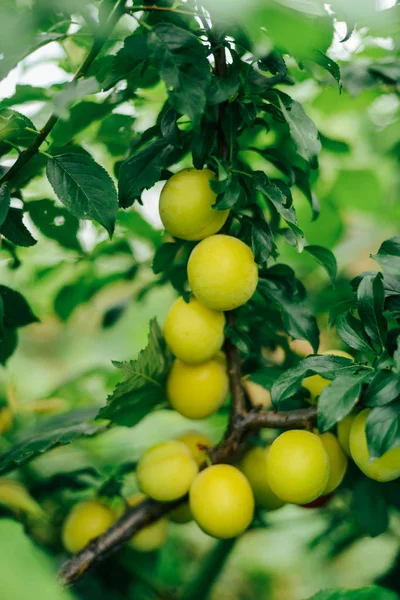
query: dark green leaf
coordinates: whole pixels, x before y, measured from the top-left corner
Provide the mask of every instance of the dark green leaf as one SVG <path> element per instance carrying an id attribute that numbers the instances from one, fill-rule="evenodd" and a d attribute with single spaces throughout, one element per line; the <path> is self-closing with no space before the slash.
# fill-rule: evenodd
<path id="1" fill-rule="evenodd" d="M 331 384 L 323 389 L 318 402 L 318 427 L 321 432 L 327 431 L 350 412 L 359 398 L 362 384 L 366 382 L 372 375 L 372 370 L 355 366 L 351 370 L 349 369 L 342 374 L 340 371 Z"/>
<path id="2" fill-rule="evenodd" d="M 383 284 L 383 278 L 381 272 L 376 275 L 367 275 L 363 277 L 358 287 L 357 294 L 357 307 L 360 318 L 365 330 L 372 342 L 377 344 L 380 348 L 384 347 L 387 329 L 387 322 L 383 315 L 385 295 Z"/>
<path id="3" fill-rule="evenodd" d="M 210 65 L 206 57 L 205 48 L 196 35 L 171 23 L 164 22 L 156 25 L 149 34 L 149 48 L 152 53 L 152 60 L 155 66 L 159 71 L 166 85 L 170 102 L 177 112 L 189 116 L 195 125 L 199 123 L 205 108 L 207 91 L 211 77 Z"/>
<path id="4" fill-rule="evenodd" d="M 56 241 L 61 245 L 66 248 L 77 251 L 81 251 L 81 246 L 77 238 L 77 234 L 79 229 L 79 221 L 70 212 L 63 208 L 55 205 L 52 200 L 45 199 L 29 202 L 26 206 L 30 216 L 35 225 L 41 232 L 45 236 Z"/>
<path id="5" fill-rule="evenodd" d="M 322 147 L 329 151 L 336 153 L 350 153 L 351 149 L 350 145 L 346 142 L 339 140 L 330 138 L 319 132 L 320 139 L 321 141 Z"/>
<path id="6" fill-rule="evenodd" d="M 121 79 L 134 79 L 143 67 L 149 54 L 148 43 L 148 34 L 139 30 L 125 39 L 123 47 L 118 52 L 114 58 L 113 64 L 106 80 L 106 85 L 112 85 L 117 81 Z"/>
<path id="7" fill-rule="evenodd" d="M 48 420 L 45 427 L 43 426 L 34 430 L 22 440 L 13 445 L 9 450 L 0 455 L 0 474 L 4 474 L 17 468 L 22 466 L 36 457 L 56 447 L 67 444 L 81 437 L 90 437 L 99 433 L 105 430 L 104 425 L 99 425 L 92 422 L 77 422 L 72 419 L 73 415 L 62 415 L 65 424 L 60 423 L 60 416 L 55 420 Z"/>
<path id="8" fill-rule="evenodd" d="M 211 153 L 216 139 L 216 124 L 203 119 L 200 128 L 193 131 L 192 138 L 191 148 L 193 164 L 196 169 L 202 169 L 208 157 Z"/>
<path id="9" fill-rule="evenodd" d="M 371 407 L 378 406 L 383 406 L 390 403 L 400 395 L 400 375 L 392 371 L 383 368 L 376 373 L 370 384 L 363 400 L 366 405 Z"/>
<path id="10" fill-rule="evenodd" d="M 229 72 L 226 76 L 213 76 L 207 96 L 207 103 L 212 106 L 225 102 L 237 94 L 240 84 L 239 73 Z M 230 65 L 231 69 L 232 65 Z"/>
<path id="11" fill-rule="evenodd" d="M 336 62 L 319 50 L 314 50 L 314 58 L 315 62 L 327 70 L 334 78 L 338 84 L 340 91 L 342 87 L 341 75 L 339 66 Z"/>
<path id="12" fill-rule="evenodd" d="M 381 266 L 385 274 L 389 274 L 398 277 L 400 272 L 400 236 L 395 236 L 383 242 L 376 255 L 371 255 Z"/>
<path id="13" fill-rule="evenodd" d="M 257 221 L 251 224 L 251 246 L 256 259 L 256 262 L 260 264 L 266 263 L 271 254 L 276 257 L 276 247 L 273 234 L 267 222 L 261 223 Z"/>
<path id="14" fill-rule="evenodd" d="M 290 134 L 300 156 L 308 162 L 314 167 L 318 165 L 317 158 L 321 148 L 321 144 L 318 138 L 318 132 L 314 123 L 306 114 L 301 104 L 291 98 L 286 94 L 274 90 L 266 94 L 266 98 L 275 106 L 279 109 L 283 116 L 289 127 Z"/>
<path id="15" fill-rule="evenodd" d="M 88 285 L 83 279 L 79 279 L 77 282 L 66 285 L 59 290 L 54 300 L 54 309 L 58 317 L 63 321 L 67 321 L 74 310 L 81 304 L 87 301 L 89 292 Z"/>
<path id="16" fill-rule="evenodd" d="M 165 402 L 164 383 L 171 364 L 171 356 L 167 348 L 159 326 L 154 319 L 150 325 L 150 332 L 147 347 L 139 353 L 136 360 L 128 362 L 114 363 L 122 372 L 124 376 L 124 380 L 116 386 L 115 390 L 108 398 L 106 406 L 100 410 L 99 417 L 108 419 L 117 424 L 127 426 L 134 426 L 148 413 Z"/>
<path id="17" fill-rule="evenodd" d="M 173 146 L 181 147 L 181 136 L 180 131 L 177 125 L 178 113 L 170 106 L 163 114 L 160 123 L 161 134 L 166 141 Z"/>
<path id="18" fill-rule="evenodd" d="M 259 289 L 267 298 L 275 304 L 280 311 L 285 331 L 295 339 L 301 339 L 309 341 L 315 352 L 319 345 L 319 331 L 315 317 L 297 294 L 293 295 L 289 295 L 285 289 L 275 281 L 271 281 L 265 278 L 259 278 Z"/>
<path id="19" fill-rule="evenodd" d="M 172 265 L 178 252 L 181 247 L 180 243 L 173 243 L 169 242 L 165 243 L 158 248 L 154 256 L 152 267 L 154 274 L 158 274 L 164 271 L 169 269 Z"/>
<path id="20" fill-rule="evenodd" d="M 373 408 L 368 416 L 366 426 L 366 433 L 369 453 L 372 459 L 377 458 L 391 449 L 400 447 L 400 400 L 385 406 Z"/>
<path id="21" fill-rule="evenodd" d="M 106 116 L 107 117 L 101 120 L 101 125 L 96 137 L 97 140 L 105 144 L 112 155 L 119 156 L 125 156 L 133 137 L 133 130 L 134 120 L 131 116 L 117 113 Z"/>
<path id="22" fill-rule="evenodd" d="M 38 322 L 39 320 L 33 313 L 29 305 L 23 296 L 18 292 L 6 286 L 0 285 L 0 296 L 2 297 L 4 308 L 4 325 L 8 328 L 17 328 L 25 326 L 31 323 Z"/>
<path id="23" fill-rule="evenodd" d="M 311 375 L 318 374 L 327 379 L 332 380 L 337 376 L 363 369 L 362 367 L 356 365 L 349 359 L 343 357 L 331 355 L 313 355 L 305 358 L 296 366 L 284 372 L 278 379 L 273 386 L 272 391 L 272 397 L 273 403 L 277 406 L 286 399 L 291 397 L 300 389 L 303 379 Z"/>
<path id="24" fill-rule="evenodd" d="M 387 530 L 389 522 L 388 506 L 384 497 L 381 486 L 378 483 L 367 478 L 361 478 L 356 483 L 353 492 L 351 508 L 363 530 L 367 532 L 372 538 L 382 534 Z"/>
<path id="25" fill-rule="evenodd" d="M 13 243 L 20 246 L 27 247 L 35 245 L 38 242 L 33 237 L 23 222 L 23 210 L 15 208 L 10 208 L 4 221 L 0 228 L 0 233 L 6 238 Z"/>
<path id="26" fill-rule="evenodd" d="M 142 191 L 151 187 L 160 179 L 161 170 L 173 162 L 176 150 L 173 146 L 169 144 L 164 139 L 160 139 L 153 142 L 143 149 L 134 154 L 122 163 L 119 173 L 119 194 L 121 206 L 125 208 L 131 206 L 136 199 L 140 198 Z"/>
<path id="27" fill-rule="evenodd" d="M 36 135 L 33 131 L 27 131 L 27 127 L 34 130 L 35 128 L 31 120 L 23 114 L 11 109 L 6 108 L 0 110 L 0 147 L 2 153 L 10 150 L 11 146 L 5 142 L 8 141 L 14 144 L 25 147 L 29 145 Z M 3 149 L 3 143 L 7 145 Z"/>
<path id="28" fill-rule="evenodd" d="M 14 352 L 17 346 L 18 341 L 18 337 L 17 330 L 13 329 L 5 328 L 4 331 L 3 338 L 0 342 L 0 364 L 5 365 L 8 359 Z"/>
<path id="29" fill-rule="evenodd" d="M 381 587 L 375 586 L 371 586 L 357 590 L 326 590 L 318 593 L 307 600 L 398 600 L 398 597 L 396 593 Z"/>
<path id="30" fill-rule="evenodd" d="M 328 249 L 322 246 L 314 245 L 308 245 L 304 247 L 305 252 L 306 251 L 314 257 L 317 261 L 326 271 L 333 284 L 336 278 L 337 272 L 337 264 L 336 259 L 333 253 Z"/>
<path id="31" fill-rule="evenodd" d="M 348 313 L 337 316 L 335 322 L 337 333 L 347 345 L 359 351 L 366 352 L 375 351 L 366 333 L 360 320 L 356 319 L 349 311 Z"/>
<path id="32" fill-rule="evenodd" d="M 221 182 L 217 181 L 211 181 L 210 185 L 214 191 L 218 194 L 216 202 L 213 206 L 214 209 L 219 210 L 226 210 L 232 208 L 237 204 L 240 199 L 242 190 L 238 178 L 235 174 L 231 175 L 231 173 L 226 180 Z M 217 192 L 216 185 L 223 184 L 223 192 L 220 187 L 220 192 Z"/>
<path id="33" fill-rule="evenodd" d="M 111 237 L 114 229 L 118 206 L 117 194 L 112 180 L 106 171 L 89 156 L 82 154 L 63 154 L 52 158 L 47 164 L 47 176 L 57 196 L 73 215 L 80 219 L 92 219 L 103 225 Z"/>
<path id="34" fill-rule="evenodd" d="M 1 186 L 0 187 L 0 227 L 2 226 L 7 216 L 10 206 L 10 194 L 9 189 L 7 185 L 3 185 Z"/>
<path id="35" fill-rule="evenodd" d="M 255 171 L 253 174 L 253 178 L 255 189 L 259 191 L 267 197 L 271 202 L 280 215 L 281 215 L 295 235 L 299 252 L 303 249 L 305 240 L 304 239 L 304 235 L 298 225 L 298 222 L 294 207 L 291 205 L 289 197 L 283 193 L 282 189 L 273 183 L 270 183 L 264 173 L 260 171 Z"/>

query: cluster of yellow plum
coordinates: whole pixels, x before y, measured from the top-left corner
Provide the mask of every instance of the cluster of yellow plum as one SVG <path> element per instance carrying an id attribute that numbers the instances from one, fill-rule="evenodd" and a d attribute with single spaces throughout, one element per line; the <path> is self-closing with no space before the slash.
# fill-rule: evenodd
<path id="1" fill-rule="evenodd" d="M 380 458 L 372 459 L 369 454 L 366 435 L 366 424 L 370 409 L 361 410 L 356 407 L 353 411 L 339 422 L 337 428 L 338 438 L 341 445 L 347 456 L 351 457 L 363 473 L 372 479 L 382 482 L 391 481 L 400 477 L 400 448 L 395 448 L 383 454 Z M 302 383 L 303 387 L 308 390 L 309 394 L 308 401 L 312 404 L 317 404 L 320 394 L 326 387 L 330 385 L 330 381 L 318 375 L 314 375 L 304 379 Z M 339 356 L 353 360 L 355 359 L 349 354 L 341 350 L 329 350 L 320 354 Z"/>
<path id="2" fill-rule="evenodd" d="M 228 218 L 229 211 L 220 211 L 212 208 L 216 201 L 216 196 L 208 182 L 217 178 L 211 170 L 185 169 L 172 176 L 165 185 L 160 195 L 159 210 L 162 221 L 168 233 L 183 240 L 200 241 L 191 252 L 188 264 L 188 280 L 193 293 L 188 302 L 181 298 L 177 299 L 170 309 L 165 322 L 164 333 L 166 341 L 176 358 L 169 375 L 167 385 L 167 394 L 172 407 L 187 418 L 202 419 L 212 414 L 222 405 L 228 395 L 228 379 L 223 357 L 218 353 L 224 342 L 225 311 L 232 310 L 246 303 L 254 293 L 258 278 L 257 266 L 251 249 L 238 239 L 227 235 L 216 234 Z"/>

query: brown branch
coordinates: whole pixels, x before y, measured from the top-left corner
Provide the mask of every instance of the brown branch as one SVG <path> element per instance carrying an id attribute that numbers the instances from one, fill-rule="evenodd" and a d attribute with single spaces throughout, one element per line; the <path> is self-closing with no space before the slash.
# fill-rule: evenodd
<path id="1" fill-rule="evenodd" d="M 227 337 L 224 346 L 224 350 L 227 360 L 227 367 L 230 385 L 231 401 L 231 412 L 228 433 L 232 432 L 235 427 L 236 421 L 245 413 L 246 405 L 245 395 L 241 379 L 241 368 L 239 354 L 237 348 Z M 234 323 L 234 316 L 233 312 L 226 312 L 226 317 L 227 325 L 231 327 Z"/>
<path id="2" fill-rule="evenodd" d="M 65 562 L 60 569 L 59 576 L 62 582 L 66 584 L 72 584 L 97 563 L 117 551 L 136 533 L 141 529 L 157 520 L 187 500 L 187 496 L 173 502 L 161 503 L 148 499 L 132 508 L 128 509 L 116 523 L 102 535 L 90 542 L 88 546 Z M 210 459 L 213 464 L 231 462 L 248 432 L 263 428 L 306 428 L 316 420 L 317 408 L 311 407 L 287 412 L 261 411 L 254 409 L 236 421 L 235 429 L 216 446 L 210 452 Z"/>
<path id="3" fill-rule="evenodd" d="M 74 82 L 81 78 L 86 76 L 87 72 L 102 48 L 108 37 L 124 11 L 125 0 L 118 0 L 111 12 L 106 22 L 97 35 L 89 52 L 78 70 L 72 80 Z M 56 114 L 52 114 L 42 129 L 27 148 L 20 154 L 18 158 L 12 166 L 3 176 L 0 180 L 0 185 L 10 181 L 30 160 L 37 152 L 60 118 Z"/>

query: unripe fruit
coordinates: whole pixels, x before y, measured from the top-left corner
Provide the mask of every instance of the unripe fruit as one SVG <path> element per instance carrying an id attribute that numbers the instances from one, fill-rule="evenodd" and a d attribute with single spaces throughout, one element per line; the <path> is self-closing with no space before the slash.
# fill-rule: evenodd
<path id="1" fill-rule="evenodd" d="M 207 457 L 207 452 L 206 448 L 210 448 L 214 445 L 212 441 L 205 435 L 199 432 L 195 431 L 187 431 L 175 437 L 176 439 L 184 443 L 189 449 L 194 459 L 199 467 L 206 461 Z"/>
<path id="2" fill-rule="evenodd" d="M 310 395 L 306 400 L 311 404 L 316 404 L 319 396 L 322 392 L 324 388 L 330 385 L 331 381 L 318 375 L 312 375 L 312 376 L 305 378 L 302 383 L 302 386 L 309 391 Z M 351 355 L 344 351 L 338 350 L 328 350 L 330 351 L 321 352 L 322 355 L 327 355 L 340 356 L 354 361 L 354 359 Z"/>
<path id="3" fill-rule="evenodd" d="M 159 208 L 160 216 L 166 230 L 173 236 L 187 240 L 200 240 L 218 232 L 224 224 L 229 214 L 229 210 L 220 211 L 212 208 L 216 201 L 216 195 L 212 190 L 209 184 L 209 180 L 217 179 L 215 173 L 207 169 L 200 170 L 192 169 L 184 169 L 171 177 L 164 186 L 160 195 Z"/>
<path id="4" fill-rule="evenodd" d="M 182 298 L 178 298 L 168 312 L 164 327 L 164 334 L 166 342 L 177 358 L 188 364 L 198 364 L 212 359 L 222 346 L 224 338 L 225 315 L 221 312 L 215 311 L 205 306 L 192 296 L 188 304 Z"/>
<path id="5" fill-rule="evenodd" d="M 357 415 L 352 426 L 350 434 L 350 449 L 354 461 L 364 474 L 373 479 L 382 482 L 392 481 L 400 477 L 400 447 L 393 448 L 385 453 L 379 458 L 371 460 L 368 449 L 366 434 L 366 422 L 371 409 L 365 409 Z"/>
<path id="6" fill-rule="evenodd" d="M 167 395 L 171 405 L 177 412 L 190 419 L 202 419 L 214 413 L 224 402 L 227 396 L 229 387 L 229 381 L 226 371 L 221 363 L 216 360 L 212 360 L 199 365 L 188 365 L 176 359 L 170 371 L 167 382 Z"/>
<path id="7" fill-rule="evenodd" d="M 271 444 L 267 458 L 267 475 L 269 484 L 273 492 L 284 501 L 296 504 L 303 504 L 311 502 L 323 493 L 329 481 L 330 469 L 329 458 L 322 442 L 318 436 L 305 430 L 291 430 L 283 433 Z"/>
<path id="8" fill-rule="evenodd" d="M 142 456 L 139 461 L 136 474 L 139 485 L 142 491 L 151 498 L 163 502 L 175 500 L 183 496 L 188 492 L 194 478 L 198 471 L 198 467 L 187 446 L 182 442 L 175 440 L 172 440 L 160 443 L 148 449 Z"/>
<path id="9" fill-rule="evenodd" d="M 170 512 L 169 515 L 170 520 L 176 523 L 180 524 L 184 524 L 189 522 L 193 520 L 192 511 L 191 513 L 189 502 L 185 502 Z"/>
<path id="10" fill-rule="evenodd" d="M 266 509 L 273 510 L 280 508 L 285 504 L 284 501 L 277 497 L 271 489 L 267 477 L 267 457 L 269 450 L 268 448 L 254 447 L 245 454 L 241 460 L 238 466 L 248 480 L 252 488 L 256 504 Z"/>
<path id="11" fill-rule="evenodd" d="M 328 432 L 323 434 L 319 434 L 319 438 L 320 438 L 328 455 L 330 462 L 330 476 L 326 487 L 323 493 L 327 495 L 338 487 L 342 481 L 346 472 L 348 462 L 347 457 L 339 443 L 338 439 L 331 433 Z"/>
<path id="12" fill-rule="evenodd" d="M 87 545 L 90 541 L 103 533 L 115 523 L 115 515 L 111 509 L 99 500 L 92 500 L 78 503 L 74 506 L 64 522 L 62 533 L 62 541 L 65 548 L 72 553 L 78 552 Z"/>
<path id="13" fill-rule="evenodd" d="M 129 543 L 132 548 L 140 552 L 150 552 L 158 549 L 165 544 L 167 537 L 167 519 L 162 518 L 143 528 L 137 533 L 133 535 Z M 135 506 L 147 497 L 143 494 L 138 493 L 132 496 L 128 500 L 128 504 L 131 506 Z"/>
<path id="14" fill-rule="evenodd" d="M 350 441 L 349 441 L 351 429 L 355 419 L 358 413 L 357 409 L 353 409 L 353 411 L 344 417 L 337 425 L 337 436 L 340 443 L 347 456 L 351 457 L 350 445 Z"/>
<path id="15" fill-rule="evenodd" d="M 189 283 L 194 294 L 199 301 L 210 308 L 221 311 L 232 310 L 246 303 L 251 297 L 255 291 L 258 279 L 258 272 L 253 253 L 250 248 L 239 239 L 225 235 L 215 235 L 203 240 L 193 249 L 188 262 L 188 275 Z"/>
<path id="16" fill-rule="evenodd" d="M 236 468 L 230 465 L 221 464 L 209 467 L 202 471 L 195 479 L 191 487 L 189 496 L 191 509 L 193 517 L 201 529 L 206 533 L 217 538 L 225 539 L 235 537 L 243 533 L 251 523 L 254 511 L 254 499 L 251 487 L 245 476 Z"/>
<path id="17" fill-rule="evenodd" d="M 266 409 L 271 408 L 272 404 L 271 395 L 270 391 L 261 385 L 249 379 L 242 378 L 242 384 L 248 396 L 252 406 L 262 406 Z"/>

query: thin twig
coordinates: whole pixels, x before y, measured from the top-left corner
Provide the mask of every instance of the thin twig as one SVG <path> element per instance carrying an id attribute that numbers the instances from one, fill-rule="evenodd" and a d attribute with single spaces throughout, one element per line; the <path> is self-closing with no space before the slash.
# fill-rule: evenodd
<path id="1" fill-rule="evenodd" d="M 78 70 L 72 80 L 74 82 L 81 78 L 85 77 L 90 67 L 102 48 L 112 30 L 122 15 L 124 11 L 125 0 L 118 0 L 104 25 L 95 39 L 89 52 Z M 44 126 L 25 151 L 21 153 L 16 161 L 0 180 L 0 185 L 11 180 L 30 160 L 37 152 L 60 118 L 53 113 Z"/>

